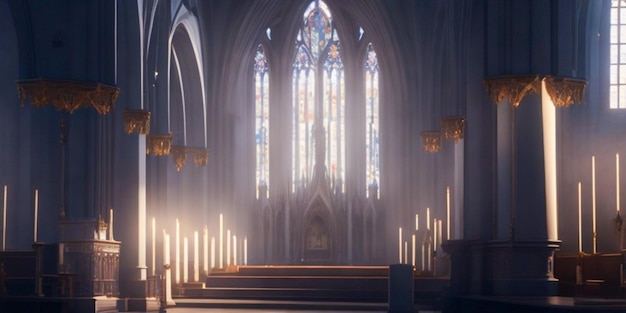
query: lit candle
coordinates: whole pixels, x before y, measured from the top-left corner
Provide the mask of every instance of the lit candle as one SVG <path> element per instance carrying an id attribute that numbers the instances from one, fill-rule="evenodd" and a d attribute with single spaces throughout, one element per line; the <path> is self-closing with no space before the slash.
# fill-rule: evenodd
<path id="1" fill-rule="evenodd" d="M 212 237 L 211 240 L 211 269 L 215 268 L 215 237 Z"/>
<path id="2" fill-rule="evenodd" d="M 3 225 L 2 230 L 3 228 L 3 234 L 2 239 L 3 237 L 2 246 L 2 250 L 6 250 L 6 228 L 7 222 L 6 224 L 7 206 L 7 185 L 4 186 L 3 209 Z"/>
<path id="3" fill-rule="evenodd" d="M 442 219 L 438 220 L 438 239 L 439 245 L 441 245 L 443 240 L 442 229 L 443 229 L 442 224 Z"/>
<path id="4" fill-rule="evenodd" d="M 404 241 L 404 264 L 408 264 L 408 245 L 407 241 Z"/>
<path id="5" fill-rule="evenodd" d="M 451 226 L 450 219 L 451 221 L 450 206 L 450 187 L 448 186 L 446 190 L 446 208 L 447 212 L 446 217 L 447 218 L 446 225 L 447 232 L 446 235 L 447 240 L 450 240 L 450 232 Z"/>
<path id="6" fill-rule="evenodd" d="M 430 230 L 430 212 L 428 207 L 427 209 L 427 213 L 426 217 L 427 223 L 427 230 Z"/>
<path id="7" fill-rule="evenodd" d="M 109 229 L 108 227 L 109 233 L 109 240 L 114 240 L 113 233 L 113 209 L 110 209 L 109 214 Z"/>
<path id="8" fill-rule="evenodd" d="M 597 238 L 596 229 L 596 199 L 595 178 L 595 156 L 592 156 L 592 222 L 593 244 L 593 254 L 597 253 L 597 247 L 596 243 Z"/>
<path id="9" fill-rule="evenodd" d="M 224 244 L 223 239 L 223 216 L 224 215 L 220 214 L 219 219 L 219 268 L 223 268 L 223 248 Z"/>
<path id="10" fill-rule="evenodd" d="M 237 239 L 236 235 L 233 235 L 233 265 L 236 266 L 237 264 Z"/>
<path id="11" fill-rule="evenodd" d="M 582 254 L 582 205 L 581 186 L 581 182 L 578 182 L 578 249 Z"/>
<path id="12" fill-rule="evenodd" d="M 194 273 L 193 279 L 194 277 L 194 282 L 198 282 L 199 280 L 199 243 L 198 232 L 194 230 L 194 263 L 193 267 Z"/>
<path id="13" fill-rule="evenodd" d="M 38 236 L 37 238 L 38 224 L 38 191 L 39 190 L 35 189 L 34 212 L 34 242 L 37 242 Z"/>
<path id="14" fill-rule="evenodd" d="M 414 268 L 416 265 L 416 236 L 414 233 L 412 236 L 412 263 L 411 263 Z"/>
<path id="15" fill-rule="evenodd" d="M 620 183 L 619 174 L 619 155 L 617 152 L 616 157 L 616 210 L 619 215 L 620 209 L 620 186 L 619 188 Z"/>
<path id="16" fill-rule="evenodd" d="M 152 276 L 156 276 L 156 222 L 154 216 L 152 219 Z"/>
<path id="17" fill-rule="evenodd" d="M 231 264 L 230 255 L 231 257 L 231 235 L 230 230 L 227 230 L 226 241 L 227 252 L 226 253 L 226 262 L 227 266 L 230 266 Z"/>
<path id="18" fill-rule="evenodd" d="M 399 231 L 398 243 L 399 251 L 398 249 L 399 257 L 399 263 L 402 263 L 402 229 L 400 226 Z"/>
<path id="19" fill-rule="evenodd" d="M 244 265 L 247 265 L 247 237 L 244 237 Z"/>
<path id="20" fill-rule="evenodd" d="M 180 284 L 180 277 L 181 273 L 180 268 L 180 256 L 181 252 L 180 241 L 181 243 L 180 234 L 180 224 L 178 218 L 176 220 L 176 232 L 175 237 L 176 243 L 175 247 L 176 251 L 175 260 L 175 269 L 176 267 L 175 276 L 175 280 L 176 284 Z"/>
<path id="21" fill-rule="evenodd" d="M 189 279 L 188 272 L 188 262 L 189 264 L 188 257 L 188 239 L 185 235 L 184 239 L 183 248 L 183 282 L 186 283 L 188 282 L 188 277 Z"/>
<path id="22" fill-rule="evenodd" d="M 205 224 L 203 231 L 203 268 L 205 275 L 208 275 L 208 266 L 209 262 L 208 257 L 208 230 L 206 225 Z"/>
<path id="23" fill-rule="evenodd" d="M 415 216 L 415 229 L 416 231 L 419 230 L 419 217 L 417 213 Z"/>

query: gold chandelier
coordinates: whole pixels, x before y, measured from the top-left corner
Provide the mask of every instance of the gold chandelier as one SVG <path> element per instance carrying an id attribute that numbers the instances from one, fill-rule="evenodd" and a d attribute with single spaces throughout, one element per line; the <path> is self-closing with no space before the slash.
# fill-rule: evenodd
<path id="1" fill-rule="evenodd" d="M 421 134 L 422 142 L 424 150 L 428 152 L 437 152 L 440 150 L 441 144 L 441 132 L 439 131 L 423 131 Z"/>
<path id="2" fill-rule="evenodd" d="M 123 113 L 123 117 L 124 129 L 127 134 L 130 134 L 136 131 L 140 134 L 148 134 L 150 131 L 150 111 L 144 110 L 140 110 L 126 109 Z"/>
<path id="3" fill-rule="evenodd" d="M 148 134 L 146 137 L 146 154 L 151 155 L 160 156 L 169 155 L 171 147 L 172 140 L 172 136 L 171 132 L 166 134 Z"/>
<path id="4" fill-rule="evenodd" d="M 465 118 L 457 116 L 451 117 L 443 117 L 441 121 L 442 130 L 446 139 L 453 139 L 456 144 L 459 140 L 464 138 L 464 134 Z"/>
<path id="5" fill-rule="evenodd" d="M 48 104 L 52 104 L 57 110 L 64 110 L 70 113 L 79 108 L 92 106 L 99 114 L 107 114 L 113 107 L 119 94 L 119 88 L 112 86 L 98 83 L 81 81 L 61 80 L 36 79 L 19 81 L 16 84 L 21 107 L 28 99 L 36 108 L 41 108 Z"/>

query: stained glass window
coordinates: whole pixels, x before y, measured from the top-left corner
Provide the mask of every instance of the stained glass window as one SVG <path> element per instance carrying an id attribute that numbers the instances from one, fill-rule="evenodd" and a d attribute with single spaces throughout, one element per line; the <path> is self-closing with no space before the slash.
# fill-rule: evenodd
<path id="1" fill-rule="evenodd" d="M 305 185 L 312 177 L 315 161 L 316 149 L 324 153 L 325 174 L 331 179 L 331 183 L 339 190 L 344 191 L 345 163 L 345 127 L 344 123 L 345 101 L 345 89 L 343 64 L 341 58 L 341 46 L 337 32 L 332 23 L 332 17 L 328 8 L 323 1 L 317 0 L 311 3 L 303 15 L 303 22 L 296 39 L 296 52 L 293 68 L 292 86 L 293 94 L 292 163 L 293 161 L 292 177 L 294 185 L 293 190 Z M 325 134 L 323 140 L 317 140 L 318 145 L 323 143 L 323 147 L 316 145 L 314 130 Z"/>
<path id="2" fill-rule="evenodd" d="M 366 196 L 372 196 L 379 197 L 379 195 L 369 195 L 370 186 L 374 185 L 378 186 L 380 179 L 379 144 L 379 106 L 378 73 L 379 67 L 376 53 L 371 43 L 367 46 L 365 65 L 365 72 L 366 126 L 366 173 L 367 187 Z"/>
<path id="3" fill-rule="evenodd" d="M 610 84 L 610 108 L 614 109 L 621 108 L 626 108 L 626 0 L 613 0 L 610 15 L 610 76 L 609 80 Z"/>
<path id="4" fill-rule="evenodd" d="M 259 196 L 259 186 L 269 186 L 269 78 L 267 77 L 268 69 L 268 63 L 262 45 L 259 45 L 256 52 L 254 62 L 255 98 L 255 130 L 256 152 L 256 171 L 257 193 L 257 199 Z"/>

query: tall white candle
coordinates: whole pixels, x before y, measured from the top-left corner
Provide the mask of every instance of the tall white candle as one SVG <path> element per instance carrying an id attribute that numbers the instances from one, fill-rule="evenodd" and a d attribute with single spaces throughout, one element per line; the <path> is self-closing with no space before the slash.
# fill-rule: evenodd
<path id="1" fill-rule="evenodd" d="M 113 233 L 113 209 L 110 209 L 109 212 L 109 227 L 108 225 L 109 234 L 108 239 L 110 240 L 114 240 Z"/>
<path id="2" fill-rule="evenodd" d="M 407 241 L 404 241 L 404 264 L 408 264 L 408 245 Z"/>
<path id="3" fill-rule="evenodd" d="M 427 213 L 426 217 L 427 223 L 427 230 L 430 230 L 430 211 L 428 207 L 427 209 Z"/>
<path id="4" fill-rule="evenodd" d="M 187 283 L 189 278 L 188 273 L 188 267 L 189 263 L 188 256 L 188 239 L 185 235 L 184 239 L 183 248 L 183 283 Z"/>
<path id="5" fill-rule="evenodd" d="M 432 235 L 434 244 L 433 242 L 434 251 L 435 250 L 437 250 L 437 219 L 433 219 L 433 233 Z"/>
<path id="6" fill-rule="evenodd" d="M 447 231 L 446 234 L 446 239 L 449 240 L 450 240 L 450 232 L 451 226 L 450 219 L 451 221 L 450 206 L 450 187 L 448 186 L 446 190 L 446 219 L 447 217 L 446 226 Z"/>
<path id="7" fill-rule="evenodd" d="M 238 262 L 237 261 L 237 239 L 236 235 L 233 235 L 233 265 L 236 266 Z"/>
<path id="8" fill-rule="evenodd" d="M 414 233 L 412 236 L 412 263 L 411 263 L 414 268 L 416 265 L 416 236 Z"/>
<path id="9" fill-rule="evenodd" d="M 206 276 L 207 274 L 208 276 L 208 272 L 209 266 L 208 268 L 209 263 L 208 256 L 208 229 L 206 225 L 205 224 L 203 231 L 203 270 Z"/>
<path id="10" fill-rule="evenodd" d="M 581 186 L 581 182 L 578 182 L 578 250 L 581 254 L 582 252 L 582 203 Z"/>
<path id="11" fill-rule="evenodd" d="M 164 228 L 163 233 L 163 264 L 166 265 L 170 264 L 171 260 L 170 259 L 170 246 L 169 237 Z"/>
<path id="12" fill-rule="evenodd" d="M 618 214 L 620 211 L 620 183 L 619 164 L 619 153 L 617 153 L 616 156 L 616 210 Z"/>
<path id="13" fill-rule="evenodd" d="M 58 243 L 58 265 L 64 265 L 64 243 L 60 243 L 62 242 Z"/>
<path id="14" fill-rule="evenodd" d="M 193 266 L 194 273 L 193 278 L 195 283 L 199 281 L 199 239 L 198 232 L 194 230 L 194 268 Z"/>
<path id="15" fill-rule="evenodd" d="M 231 258 L 230 260 L 231 254 L 231 234 L 230 230 L 227 230 L 226 234 L 226 248 L 227 246 L 226 253 L 226 262 L 227 266 L 230 266 L 231 264 Z"/>
<path id="16" fill-rule="evenodd" d="M 597 253 L 597 246 L 596 219 L 596 198 L 595 177 L 595 156 L 592 156 L 592 222 L 593 244 L 593 254 Z"/>
<path id="17" fill-rule="evenodd" d="M 418 214 L 415 214 L 415 229 L 416 231 L 419 230 L 419 218 Z"/>
<path id="18" fill-rule="evenodd" d="M 176 253 L 175 258 L 175 280 L 176 284 L 179 284 L 180 282 L 181 269 L 180 268 L 181 265 L 180 260 L 181 249 L 180 244 L 181 246 L 180 231 L 180 224 L 178 218 L 176 220 L 175 246 L 176 251 L 174 252 Z"/>
<path id="19" fill-rule="evenodd" d="M 215 268 L 215 237 L 212 237 L 211 240 L 211 269 Z"/>
<path id="20" fill-rule="evenodd" d="M 443 222 L 440 218 L 438 221 L 438 241 L 439 245 L 441 245 L 443 241 L 443 234 L 442 236 L 443 230 L 442 224 Z"/>
<path id="21" fill-rule="evenodd" d="M 224 246 L 223 237 L 223 214 L 220 214 L 219 219 L 219 268 L 223 268 L 223 250 Z"/>
<path id="22" fill-rule="evenodd" d="M 6 250 L 6 228 L 7 222 L 6 224 L 7 208 L 7 185 L 5 185 L 4 188 L 3 207 L 3 223 L 2 230 L 3 228 L 2 243 L 2 250 Z"/>
<path id="23" fill-rule="evenodd" d="M 164 248 L 163 259 L 164 257 L 163 264 L 166 265 L 170 265 L 171 263 L 170 246 L 170 235 L 166 233 L 164 229 Z M 171 267 L 164 269 L 165 274 L 166 288 L 167 301 L 172 301 L 171 298 Z"/>
<path id="24" fill-rule="evenodd" d="M 152 276 L 156 276 L 156 221 L 154 216 L 152 219 Z"/>
<path id="25" fill-rule="evenodd" d="M 248 248 L 247 241 L 247 237 L 244 237 L 244 262 L 243 260 L 244 265 L 247 265 L 248 261 L 247 263 L 247 252 Z"/>
<path id="26" fill-rule="evenodd" d="M 398 231 L 399 236 L 398 239 L 398 243 L 399 251 L 398 249 L 399 257 L 399 263 L 402 263 L 402 229 L 403 228 L 399 227 L 399 233 Z"/>
<path id="27" fill-rule="evenodd" d="M 37 242 L 38 238 L 37 234 L 38 228 L 38 191 L 39 190 L 35 189 L 34 212 L 34 242 Z"/>
<path id="28" fill-rule="evenodd" d="M 431 243 L 429 242 L 427 246 L 427 268 L 429 272 L 431 269 Z"/>

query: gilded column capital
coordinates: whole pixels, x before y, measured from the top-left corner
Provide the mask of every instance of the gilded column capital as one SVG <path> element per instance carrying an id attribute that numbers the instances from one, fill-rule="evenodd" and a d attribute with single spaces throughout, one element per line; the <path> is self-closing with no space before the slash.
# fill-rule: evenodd
<path id="1" fill-rule="evenodd" d="M 428 152 L 437 152 L 440 150 L 441 144 L 441 132 L 439 131 L 425 131 L 421 132 L 421 137 L 424 150 Z"/>
<path id="2" fill-rule="evenodd" d="M 127 134 L 130 134 L 136 131 L 140 134 L 148 134 L 150 131 L 150 111 L 144 110 L 139 110 L 127 109 L 123 111 L 123 117 L 124 129 Z"/>
<path id="3" fill-rule="evenodd" d="M 585 80 L 583 80 L 563 77 L 547 76 L 543 79 L 546 85 L 546 89 L 552 101 L 556 107 L 567 107 L 575 103 L 582 103 L 587 83 Z"/>
<path id="4" fill-rule="evenodd" d="M 70 113 L 79 108 L 93 106 L 96 111 L 100 114 L 107 114 L 113 107 L 119 94 L 119 88 L 112 86 L 98 83 L 82 81 L 62 80 L 34 79 L 32 80 L 24 80 L 16 82 L 16 85 L 21 107 L 28 99 L 35 107 L 40 108 L 48 104 L 52 104 L 57 110 L 64 110 Z"/>
<path id="5" fill-rule="evenodd" d="M 193 155 L 194 160 L 194 164 L 197 166 L 206 166 L 208 163 L 209 154 L 209 150 L 206 148 L 190 147 L 189 149 L 188 147 L 188 152 Z"/>
<path id="6" fill-rule="evenodd" d="M 178 172 L 186 163 L 187 151 L 187 147 L 183 146 L 172 146 L 171 148 L 171 152 L 176 169 Z"/>
<path id="7" fill-rule="evenodd" d="M 148 134 L 146 137 L 146 154 L 149 155 L 161 156 L 165 155 L 169 155 L 171 147 L 172 141 L 172 136 L 171 132 L 166 134 Z"/>
<path id="8" fill-rule="evenodd" d="M 441 125 L 444 136 L 447 139 L 453 139 L 455 143 L 464 138 L 464 132 L 465 118 L 458 116 L 452 116 L 448 117 L 443 117 L 441 120 Z"/>
<path id="9" fill-rule="evenodd" d="M 506 99 L 517 108 L 525 96 L 533 92 L 537 92 L 537 87 L 535 83 L 539 81 L 539 75 L 511 75 L 509 76 L 505 76 L 489 77 L 484 79 L 483 83 L 494 104 L 499 104 L 502 100 Z"/>

